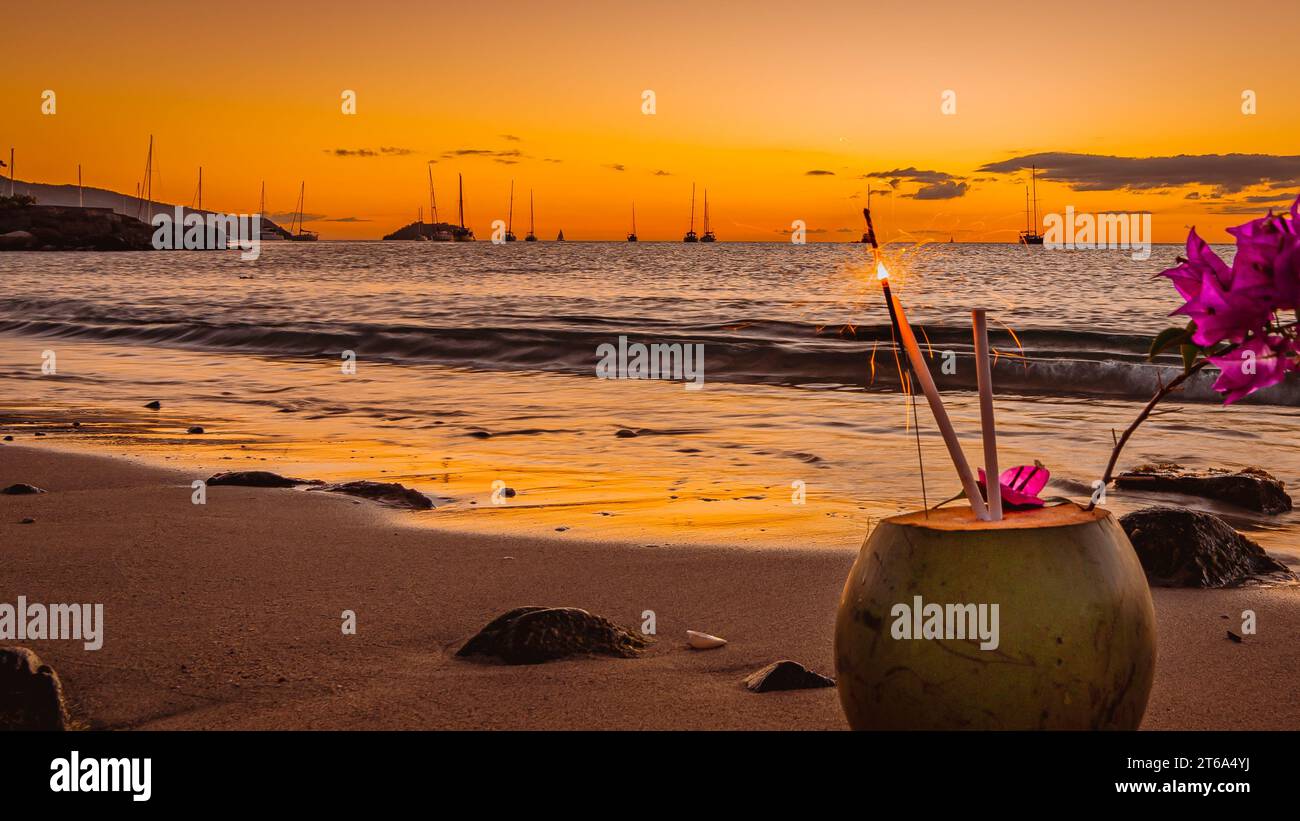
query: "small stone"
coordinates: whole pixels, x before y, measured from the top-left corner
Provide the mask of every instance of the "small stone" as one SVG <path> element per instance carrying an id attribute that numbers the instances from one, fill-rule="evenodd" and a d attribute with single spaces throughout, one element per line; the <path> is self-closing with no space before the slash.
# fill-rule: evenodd
<path id="1" fill-rule="evenodd" d="M 281 476 L 269 471 L 234 471 L 215 474 L 205 481 L 208 486 L 237 486 L 275 488 L 285 488 L 305 484 L 323 484 L 318 480 L 306 480 Z"/>
<path id="2" fill-rule="evenodd" d="M 511 498 L 515 497 L 517 493 L 515 489 L 508 487 L 504 487 L 501 492 L 504 497 Z"/>
<path id="3" fill-rule="evenodd" d="M 797 662 L 790 660 L 782 660 L 773 663 L 757 671 L 744 679 L 745 687 L 752 692 L 764 692 L 835 687 L 835 680 L 809 670 Z"/>
<path id="4" fill-rule="evenodd" d="M 343 483 L 322 485 L 311 490 L 340 493 L 367 498 L 390 506 L 421 510 L 434 508 L 433 502 L 421 493 L 397 483 L 383 483 L 365 480 L 359 480 Z"/>
<path id="5" fill-rule="evenodd" d="M 35 523 L 35 519 L 30 517 L 26 517 L 21 519 L 19 523 L 22 524 L 31 524 Z"/>
<path id="6" fill-rule="evenodd" d="M 145 408 L 153 410 L 158 410 L 162 407 L 160 401 L 154 400 L 144 405 Z"/>
<path id="7" fill-rule="evenodd" d="M 42 489 L 32 485 L 24 483 L 17 483 L 4 488 L 0 493 L 7 495 L 29 495 L 47 493 Z"/>
<path id="8" fill-rule="evenodd" d="M 1239 635 L 1230 630 L 1226 630 L 1226 637 L 1235 643 L 1243 643 L 1243 638 Z"/>
<path id="9" fill-rule="evenodd" d="M 66 705 L 60 678 L 52 668 L 44 664 L 36 653 L 24 647 L 0 646 L 0 731 L 21 730 L 49 731 L 66 729 L 68 720 Z"/>
<path id="10" fill-rule="evenodd" d="M 205 429 L 200 426 L 196 425 L 188 428 L 186 433 L 193 434 L 205 434 Z"/>
<path id="11" fill-rule="evenodd" d="M 457 653 L 457 657 L 488 656 L 499 658 L 507 664 L 535 664 L 574 655 L 603 655 L 631 659 L 640 655 L 648 642 L 644 637 L 618 626 L 606 619 L 577 608 L 528 606 L 514 609 L 496 618 L 465 643 Z"/>
<path id="12" fill-rule="evenodd" d="M 556 533 L 557 532 L 564 532 L 570 529 L 566 526 L 560 526 L 555 528 Z"/>

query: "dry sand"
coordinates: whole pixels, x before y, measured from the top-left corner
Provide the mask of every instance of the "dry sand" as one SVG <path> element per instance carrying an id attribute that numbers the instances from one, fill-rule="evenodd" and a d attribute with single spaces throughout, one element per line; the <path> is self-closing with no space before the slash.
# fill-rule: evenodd
<path id="1" fill-rule="evenodd" d="M 26 642 L 62 675 L 74 718 L 92 728 L 836 729 L 845 727 L 834 689 L 754 695 L 739 680 L 771 661 L 788 657 L 832 675 L 832 629 L 838 594 L 857 551 L 634 545 L 578 542 L 555 533 L 473 536 L 435 528 L 437 511 L 405 514 L 333 494 L 251 488 L 209 487 L 206 506 L 190 503 L 192 475 L 146 466 L 121 457 L 90 456 L 6 443 L 0 447 L 0 486 L 27 481 L 51 492 L 35 496 L 0 496 L 0 601 L 103 602 L 106 620 L 104 649 L 87 653 L 77 641 Z M 1300 587 L 1214 591 L 1155 590 L 1160 655 L 1144 728 L 1300 729 Z M 658 639 L 641 660 L 578 659 L 520 668 L 454 660 L 458 645 L 501 611 L 525 604 L 576 606 L 637 628 L 646 609 L 656 612 Z M 691 651 L 683 642 L 686 628 L 716 633 L 732 642 L 720 651 Z M 1238 645 L 1225 637 L 1248 607 L 1258 613 L 1259 633 Z M 341 612 L 356 611 L 358 635 L 341 634 Z"/>

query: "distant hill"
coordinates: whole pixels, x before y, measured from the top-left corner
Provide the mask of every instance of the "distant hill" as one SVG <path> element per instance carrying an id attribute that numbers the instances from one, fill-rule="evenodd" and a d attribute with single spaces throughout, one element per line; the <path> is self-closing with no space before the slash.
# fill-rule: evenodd
<path id="1" fill-rule="evenodd" d="M 14 180 L 14 194 L 34 196 L 38 205 L 77 207 L 79 203 L 77 185 L 55 185 Z M 84 207 L 109 209 L 124 216 L 135 217 L 142 212 L 140 201 L 136 197 L 105 189 L 87 186 L 82 189 L 84 197 Z M 289 232 L 268 218 L 262 217 L 263 239 L 270 239 L 270 233 L 287 241 L 291 236 Z M 175 205 L 155 200 L 153 204 L 154 213 L 174 211 Z M 9 181 L 7 176 L 0 181 L 0 194 L 8 194 Z M 187 215 L 191 213 L 207 214 L 216 212 L 183 207 L 183 213 Z"/>
<path id="2" fill-rule="evenodd" d="M 468 235 L 462 238 L 472 238 L 472 232 L 457 225 L 442 222 L 432 223 L 413 222 L 383 237 L 384 240 L 447 241 L 453 241 L 461 235 Z"/>

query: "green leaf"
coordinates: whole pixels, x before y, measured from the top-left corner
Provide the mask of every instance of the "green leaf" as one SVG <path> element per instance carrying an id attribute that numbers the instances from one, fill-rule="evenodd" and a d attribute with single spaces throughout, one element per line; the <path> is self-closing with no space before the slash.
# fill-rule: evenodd
<path id="1" fill-rule="evenodd" d="M 1180 348 L 1185 371 L 1190 371 L 1196 362 L 1203 350 L 1200 346 L 1193 344 L 1182 344 Z"/>
<path id="2" fill-rule="evenodd" d="M 1162 353 L 1172 347 L 1186 343 L 1190 337 L 1190 330 L 1187 328 L 1169 327 L 1157 334 L 1152 341 L 1148 355 L 1148 360 L 1153 360 Z"/>

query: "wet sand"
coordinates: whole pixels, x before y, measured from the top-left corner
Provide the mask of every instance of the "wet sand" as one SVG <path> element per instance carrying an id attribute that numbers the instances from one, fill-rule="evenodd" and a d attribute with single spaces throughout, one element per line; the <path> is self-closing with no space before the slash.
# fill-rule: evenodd
<path id="1" fill-rule="evenodd" d="M 535 528 L 486 537 L 438 527 L 438 511 L 407 514 L 343 496 L 294 490 L 214 487 L 203 506 L 190 503 L 192 473 L 149 466 L 127 458 L 65 453 L 43 443 L 0 445 L 0 486 L 25 481 L 50 491 L 37 496 L 0 496 L 0 591 L 4 601 L 103 602 L 106 622 L 103 650 L 88 652 L 71 640 L 26 642 L 62 675 L 74 719 L 91 728 L 305 729 L 309 728 L 740 729 L 844 729 L 834 689 L 755 695 L 742 688 L 741 678 L 772 661 L 789 657 L 831 675 L 834 607 L 857 548 L 821 549 L 587 542 Z M 1213 591 L 1155 590 L 1160 654 L 1145 729 L 1300 729 L 1300 587 Z M 452 657 L 461 642 L 506 609 L 527 604 L 577 606 L 637 629 L 647 609 L 656 612 L 657 640 L 640 660 L 576 659 L 523 668 L 473 663 Z M 714 633 L 731 641 L 719 651 L 691 651 L 684 643 L 687 628 Z M 1260 632 L 1239 645 L 1226 639 L 1245 609 L 1256 610 Z M 341 612 L 350 609 L 357 615 L 357 635 L 341 634 Z M 210 473 L 230 467 L 214 461 Z"/>

